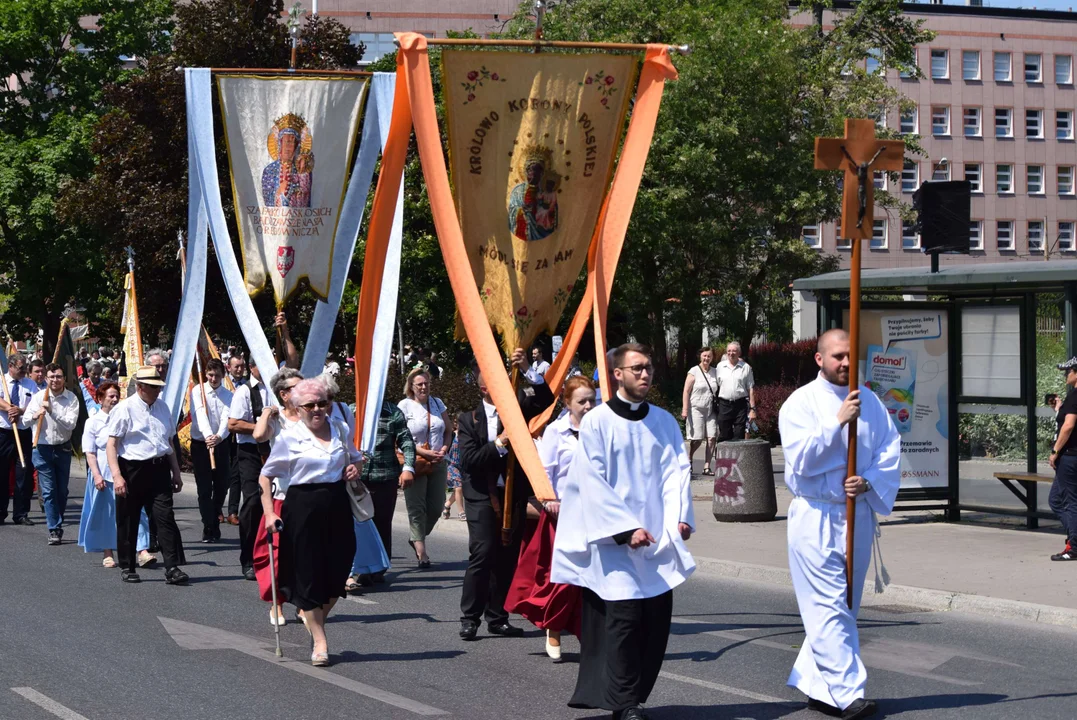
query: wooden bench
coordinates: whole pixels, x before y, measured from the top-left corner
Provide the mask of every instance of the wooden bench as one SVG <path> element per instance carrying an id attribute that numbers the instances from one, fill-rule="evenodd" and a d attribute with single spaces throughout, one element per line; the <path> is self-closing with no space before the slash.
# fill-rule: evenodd
<path id="1" fill-rule="evenodd" d="M 1038 484 L 1043 483 L 1052 483 L 1055 477 L 1036 473 L 1021 472 L 995 472 L 994 477 L 1001 481 L 1026 507 L 1026 511 L 1011 511 L 1004 513 L 1022 515 L 1027 518 L 1026 524 L 1029 529 L 1038 529 L 1038 519 L 1054 519 L 1054 514 L 1042 512 L 1038 508 Z M 999 509 L 991 510 L 968 507 L 967 509 L 999 513 Z"/>

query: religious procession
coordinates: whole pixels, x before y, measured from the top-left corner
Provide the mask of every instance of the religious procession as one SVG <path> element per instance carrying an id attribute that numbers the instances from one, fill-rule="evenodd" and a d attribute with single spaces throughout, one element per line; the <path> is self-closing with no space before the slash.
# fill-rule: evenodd
<path id="1" fill-rule="evenodd" d="M 220 0 L 129 2 L 0 0 L 1 75 L 0 121 L 15 171 L 0 175 L 0 597 L 7 619 L 0 637 L 0 718 L 389 717 L 686 719 L 699 718 L 1073 718 L 1077 695 L 1062 680 L 1077 628 L 1077 477 L 1077 259 L 967 269 L 978 197 L 967 181 L 932 179 L 907 200 L 887 189 L 927 149 L 917 134 L 887 128 L 884 113 L 908 110 L 885 76 L 935 78 L 938 34 L 899 2 L 820 3 L 609 0 L 470 2 L 464 13 L 383 3 Z M 887 265 L 876 242 L 890 212 L 914 219 L 926 267 Z M 843 255 L 813 247 L 829 221 Z M 999 12 L 998 25 L 1052 18 Z"/>

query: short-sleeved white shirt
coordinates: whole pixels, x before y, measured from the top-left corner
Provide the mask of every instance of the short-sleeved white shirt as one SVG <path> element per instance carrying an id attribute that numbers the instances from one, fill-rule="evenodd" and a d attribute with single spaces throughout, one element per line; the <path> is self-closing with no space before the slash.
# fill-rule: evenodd
<path id="1" fill-rule="evenodd" d="M 417 446 L 427 441 L 431 450 L 437 450 L 445 446 L 445 425 L 442 415 L 447 408 L 439 398 L 429 397 L 429 406 L 430 421 L 429 428 L 429 438 L 427 431 L 427 406 L 409 398 L 402 399 L 398 404 L 407 421 L 408 427 Z"/>
<path id="2" fill-rule="evenodd" d="M 754 374 L 750 365 L 740 359 L 735 367 L 724 357 L 717 367 L 718 376 L 720 383 L 719 398 L 727 400 L 738 400 L 748 398 L 750 389 L 754 387 Z"/>
<path id="3" fill-rule="evenodd" d="M 119 402 L 109 415 L 108 436 L 118 438 L 117 454 L 128 460 L 144 461 L 169 455 L 173 452 L 171 438 L 176 434 L 176 426 L 168 406 L 160 396 L 152 405 L 147 405 L 137 393 Z"/>
<path id="4" fill-rule="evenodd" d="M 361 461 L 362 456 L 352 443 L 345 424 L 337 420 L 330 420 L 331 438 L 328 446 L 323 445 L 302 422 L 295 423 L 278 435 L 268 459 L 262 469 L 262 475 L 275 480 L 280 492 L 285 492 L 290 485 L 330 483 L 342 480 L 345 466 Z"/>

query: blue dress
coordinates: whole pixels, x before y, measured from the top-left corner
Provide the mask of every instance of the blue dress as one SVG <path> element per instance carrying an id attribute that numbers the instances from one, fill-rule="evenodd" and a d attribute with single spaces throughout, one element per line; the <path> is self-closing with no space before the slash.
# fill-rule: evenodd
<path id="1" fill-rule="evenodd" d="M 106 482 L 105 490 L 98 491 L 94 484 L 91 471 L 87 470 L 87 479 L 79 529 L 78 545 L 83 547 L 85 552 L 102 552 L 106 550 L 115 550 L 117 546 L 116 507 L 114 488 L 106 455 L 108 413 L 98 412 L 86 421 L 82 439 L 82 447 L 85 453 L 94 453 L 98 459 L 99 467 Z M 143 509 L 141 516 L 137 540 L 137 551 L 147 550 L 149 546 L 149 528 L 148 519 Z"/>
<path id="2" fill-rule="evenodd" d="M 356 550 L 350 575 L 378 574 L 384 572 L 390 568 L 391 564 L 385 550 L 379 534 L 372 520 L 368 520 L 361 523 L 353 519 L 356 542 Z"/>

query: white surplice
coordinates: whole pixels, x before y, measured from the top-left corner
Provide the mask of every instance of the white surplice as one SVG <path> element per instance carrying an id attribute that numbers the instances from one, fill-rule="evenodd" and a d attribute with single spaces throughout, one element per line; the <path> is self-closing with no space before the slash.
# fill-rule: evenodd
<path id="1" fill-rule="evenodd" d="M 856 621 L 875 536 L 875 514 L 890 515 L 900 483 L 900 436 L 882 402 L 866 386 L 861 388 L 861 412 L 857 427 L 857 474 L 869 481 L 873 489 L 859 496 L 856 507 L 853 610 L 847 608 L 845 568 L 846 520 L 844 485 L 847 466 L 848 428 L 840 426 L 836 416 L 849 388 L 830 383 L 821 376 L 793 393 L 779 411 L 779 427 L 785 458 L 785 482 L 795 497 L 788 510 L 788 537 L 790 572 L 807 636 L 787 682 L 810 697 L 843 709 L 864 696 L 867 674 L 860 656 Z"/>
<path id="2" fill-rule="evenodd" d="M 691 468 L 678 422 L 666 411 L 647 404 L 644 418 L 632 420 L 617 414 L 607 402 L 586 414 L 582 419 L 570 471 L 557 487 L 562 502 L 552 561 L 551 582 L 570 584 L 588 588 L 605 601 L 635 600 L 656 597 L 685 582 L 696 566 L 678 530 L 679 522 L 695 527 L 691 490 Z M 634 550 L 626 544 L 618 544 L 614 536 L 641 528 L 648 530 L 657 542 Z"/>

